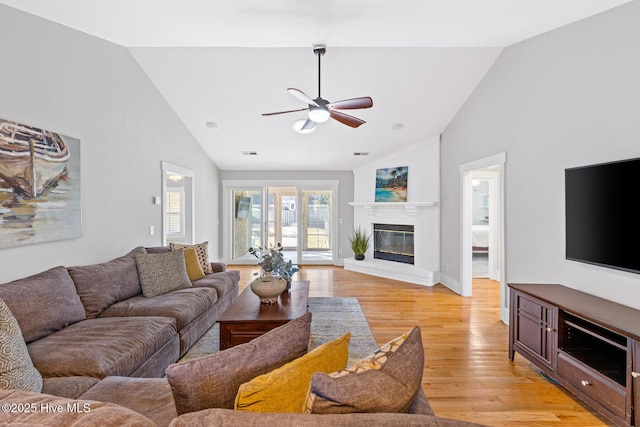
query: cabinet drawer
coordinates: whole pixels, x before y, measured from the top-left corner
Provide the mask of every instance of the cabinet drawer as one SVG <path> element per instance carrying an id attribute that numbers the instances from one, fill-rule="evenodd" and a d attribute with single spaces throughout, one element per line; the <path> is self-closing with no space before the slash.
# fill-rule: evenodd
<path id="1" fill-rule="evenodd" d="M 572 385 L 580 392 L 589 397 L 622 419 L 626 419 L 626 391 L 623 387 L 611 380 L 601 375 L 596 371 L 587 368 L 565 353 L 559 351 L 557 362 L 557 372 L 558 376 L 564 379 Z"/>
<path id="2" fill-rule="evenodd" d="M 535 302 L 529 297 L 523 297 L 518 298 L 518 307 L 521 311 L 531 315 L 532 316 L 539 319 L 544 320 L 543 310 L 543 306 Z"/>

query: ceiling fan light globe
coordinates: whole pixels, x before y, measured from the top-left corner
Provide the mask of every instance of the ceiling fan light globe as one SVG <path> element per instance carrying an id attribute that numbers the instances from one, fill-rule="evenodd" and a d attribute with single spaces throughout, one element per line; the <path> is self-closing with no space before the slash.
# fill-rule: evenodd
<path id="1" fill-rule="evenodd" d="M 309 119 L 317 123 L 320 123 L 325 122 L 330 118 L 330 114 L 328 110 L 325 108 L 321 108 L 315 107 L 317 108 L 310 108 L 308 114 Z"/>

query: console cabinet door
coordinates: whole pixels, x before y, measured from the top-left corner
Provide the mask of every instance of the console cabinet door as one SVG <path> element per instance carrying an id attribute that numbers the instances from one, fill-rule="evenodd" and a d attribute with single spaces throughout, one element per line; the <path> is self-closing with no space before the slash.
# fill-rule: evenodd
<path id="1" fill-rule="evenodd" d="M 511 331 L 514 349 L 524 356 L 539 362 L 553 371 L 556 369 L 557 351 L 557 308 L 528 295 L 516 291 L 512 295 L 512 306 L 515 314 Z"/>

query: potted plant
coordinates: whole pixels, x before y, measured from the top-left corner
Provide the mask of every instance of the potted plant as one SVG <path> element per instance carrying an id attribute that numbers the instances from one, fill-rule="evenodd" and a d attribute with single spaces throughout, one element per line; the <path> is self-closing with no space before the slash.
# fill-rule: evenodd
<path id="1" fill-rule="evenodd" d="M 268 274 L 280 277 L 287 282 L 287 289 L 289 289 L 291 284 L 292 276 L 301 269 L 298 265 L 293 264 L 291 260 L 285 261 L 282 252 L 284 248 L 281 243 L 277 243 L 275 247 L 271 245 L 267 248 L 258 247 L 257 249 L 252 247 L 248 249 L 250 253 L 260 260 L 258 264 L 261 268 L 260 276 L 262 277 Z"/>
<path id="2" fill-rule="evenodd" d="M 366 233 L 361 227 L 357 227 L 359 228 L 354 228 L 353 232 L 349 240 L 351 244 L 352 251 L 354 252 L 354 258 L 357 260 L 362 260 L 365 258 L 365 254 L 369 246 L 370 238 L 371 236 Z"/>

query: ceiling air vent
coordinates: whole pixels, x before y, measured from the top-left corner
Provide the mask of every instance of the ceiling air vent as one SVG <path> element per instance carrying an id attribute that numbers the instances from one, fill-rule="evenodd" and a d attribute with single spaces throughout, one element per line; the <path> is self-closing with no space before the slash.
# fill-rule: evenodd
<path id="1" fill-rule="evenodd" d="M 243 155 L 250 156 L 256 156 L 258 154 L 257 151 L 243 151 L 241 152 Z"/>
<path id="2" fill-rule="evenodd" d="M 353 155 L 356 156 L 366 156 L 370 153 L 366 152 L 354 152 Z"/>

